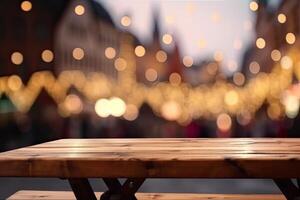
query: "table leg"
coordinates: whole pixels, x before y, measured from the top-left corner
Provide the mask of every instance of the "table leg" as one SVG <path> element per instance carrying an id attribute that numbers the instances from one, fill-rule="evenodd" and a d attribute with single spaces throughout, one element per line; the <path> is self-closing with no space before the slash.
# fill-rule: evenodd
<path id="1" fill-rule="evenodd" d="M 97 200 L 97 199 L 89 182 L 88 179 L 84 178 L 70 178 L 69 180 L 68 178 L 71 187 L 75 195 L 77 200 Z"/>
<path id="2" fill-rule="evenodd" d="M 119 182 L 117 178 L 103 178 L 103 179 L 109 190 L 102 194 L 100 200 L 137 200 L 137 197 L 136 199 L 135 194 L 138 190 L 145 180 L 144 178 L 128 178 L 123 185 Z"/>
<path id="3" fill-rule="evenodd" d="M 287 199 L 288 200 L 300 200 L 300 191 L 292 181 L 291 179 L 274 179 L 274 181 L 279 188 L 283 194 Z"/>

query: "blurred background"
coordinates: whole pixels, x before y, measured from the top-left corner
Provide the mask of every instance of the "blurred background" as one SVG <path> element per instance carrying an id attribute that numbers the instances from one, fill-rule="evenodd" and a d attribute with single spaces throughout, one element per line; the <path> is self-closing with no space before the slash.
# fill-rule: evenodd
<path id="1" fill-rule="evenodd" d="M 171 1 L 167 0 L 113 0 L 0 0 L 0 151 L 2 151 L 61 138 L 105 138 L 156 137 L 300 137 L 299 109 L 300 87 L 300 49 L 298 37 L 300 33 L 300 0 L 262 0 L 258 1 L 226 0 Z M 262 181 L 252 184 L 254 192 L 260 189 L 274 188 Z M 205 181 L 201 184 L 209 188 L 217 188 L 215 182 Z M 220 187 L 229 192 L 228 185 L 220 182 Z M 189 187 L 183 180 L 180 188 Z M 234 182 L 237 188 L 244 186 L 239 182 Z M 18 186 L 14 178 L 12 186 Z M 7 179 L 0 179 L 4 182 L 9 183 Z M 29 185 L 35 181 L 30 181 L 25 184 Z"/>

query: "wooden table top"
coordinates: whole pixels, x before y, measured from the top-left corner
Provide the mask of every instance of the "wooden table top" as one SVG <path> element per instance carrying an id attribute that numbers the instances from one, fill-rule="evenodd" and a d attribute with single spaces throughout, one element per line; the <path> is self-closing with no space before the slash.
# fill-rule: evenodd
<path id="1" fill-rule="evenodd" d="M 271 139 L 267 138 L 261 139 L 256 138 L 236 139 L 165 139 L 160 138 L 158 139 L 64 139 L 18 149 L 6 152 L 0 153 L 0 176 L 35 177 L 58 177 L 62 178 L 75 177 L 119 177 L 176 178 L 300 178 L 300 139 Z"/>

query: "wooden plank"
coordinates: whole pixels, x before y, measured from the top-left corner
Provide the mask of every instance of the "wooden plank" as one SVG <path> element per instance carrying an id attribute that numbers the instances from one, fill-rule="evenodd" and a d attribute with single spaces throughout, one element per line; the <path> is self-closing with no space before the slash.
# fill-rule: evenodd
<path id="1" fill-rule="evenodd" d="M 79 178 L 101 177 L 114 178 L 120 177 L 133 178 L 143 177 L 152 178 L 300 178 L 300 139 L 241 138 L 213 139 L 160 139 L 64 139 L 5 152 L 0 154 L 0 176 L 44 177 Z"/>
<path id="2" fill-rule="evenodd" d="M 194 199 L 201 200 L 286 200 L 282 195 L 251 195 L 229 194 L 188 194 L 158 193 L 137 193 L 136 197 L 140 200 L 196 200 Z M 10 200 L 63 200 L 61 199 L 68 200 L 75 200 L 75 196 L 72 192 L 58 191 L 19 191 L 7 199 Z M 102 193 L 94 193 L 99 197 Z"/>

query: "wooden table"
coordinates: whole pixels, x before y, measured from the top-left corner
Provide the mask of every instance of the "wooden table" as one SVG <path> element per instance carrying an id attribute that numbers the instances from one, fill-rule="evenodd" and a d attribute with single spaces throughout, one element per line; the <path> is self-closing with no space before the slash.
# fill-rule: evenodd
<path id="1" fill-rule="evenodd" d="M 101 196 L 102 200 L 113 199 L 136 199 L 135 194 L 146 178 L 269 178 L 274 180 L 288 200 L 300 199 L 300 189 L 290 179 L 296 178 L 299 186 L 300 182 L 300 139 L 163 139 L 159 139 L 64 139 L 5 152 L 0 154 L 0 176 L 9 177 L 57 177 L 68 180 L 77 199 L 84 199 L 97 200 L 87 178 L 102 178 L 110 189 Z M 117 178 L 128 178 L 123 185 L 119 182 Z"/>

